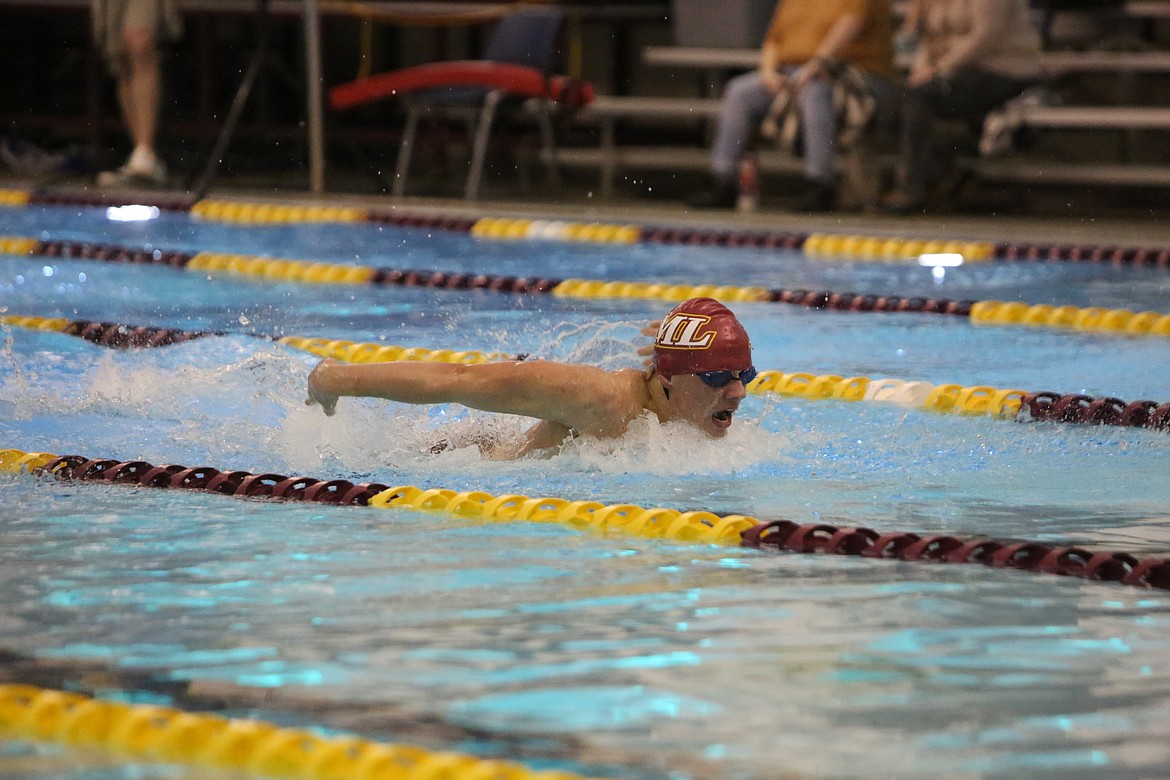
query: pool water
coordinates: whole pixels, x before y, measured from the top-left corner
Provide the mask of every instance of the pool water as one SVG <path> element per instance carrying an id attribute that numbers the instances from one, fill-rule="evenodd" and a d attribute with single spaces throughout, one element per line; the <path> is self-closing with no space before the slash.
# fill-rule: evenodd
<path id="1" fill-rule="evenodd" d="M 789 554 L 585 533 L 547 524 L 482 524 L 438 514 L 273 502 L 4 475 L 0 525 L 0 617 L 4 649 L 56 661 L 101 662 L 170 679 L 212 680 L 386 707 L 443 722 L 464 738 L 427 746 L 512 756 L 617 777 L 773 778 L 778 777 L 1142 778 L 1170 773 L 1170 595 L 1116 585 L 985 568 Z M 429 455 L 440 429 L 468 439 L 486 429 L 515 433 L 524 422 L 464 411 L 344 398 L 333 419 L 303 405 L 305 377 L 317 358 L 258 337 L 293 335 L 514 353 L 618 367 L 639 365 L 640 328 L 669 308 L 657 301 L 580 299 L 394 287 L 307 285 L 156 267 L 12 256 L 0 258 L 2 312 L 229 333 L 159 349 L 114 351 L 58 333 L 12 328 L 0 332 L 0 448 L 469 490 L 555 496 L 897 530 L 1083 545 L 1149 557 L 1170 552 L 1169 435 L 1156 431 L 941 415 L 897 406 L 750 396 L 730 436 L 716 443 L 684 428 L 639 424 L 617 443 L 575 442 L 556 458 L 490 463 L 471 446 Z M 0 209 L 0 234 L 474 273 L 746 285 L 1166 311 L 1170 277 L 1161 269 L 1065 264 L 982 264 L 949 269 L 941 282 L 917 265 L 831 262 L 773 250 L 478 240 L 466 235 L 371 225 L 225 226 L 170 213 L 146 223 L 111 223 L 95 208 Z M 815 311 L 776 303 L 733 306 L 752 336 L 758 368 L 1170 401 L 1168 339 L 986 326 L 940 315 Z M 137 776 L 142 767 L 78 767 L 77 777 Z M 378 737 L 435 744 L 434 733 L 404 729 Z M 27 759 L 30 747 L 10 742 L 0 759 Z"/>

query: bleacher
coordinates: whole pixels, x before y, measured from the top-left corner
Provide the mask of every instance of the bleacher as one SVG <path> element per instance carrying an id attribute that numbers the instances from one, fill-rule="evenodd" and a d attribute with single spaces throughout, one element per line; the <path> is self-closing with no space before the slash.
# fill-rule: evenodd
<path id="1" fill-rule="evenodd" d="M 963 162 L 983 179 L 1004 181 L 1133 186 L 1170 186 L 1170 159 L 1155 150 L 1144 156 L 1135 152 L 1137 137 L 1157 133 L 1160 140 L 1170 131 L 1170 103 L 1141 103 L 1143 84 L 1170 79 L 1170 52 L 1146 42 L 1132 50 L 1049 48 L 1041 54 L 1042 81 L 1050 99 L 1013 106 L 1008 118 L 1015 133 L 1032 138 L 1031 149 L 970 158 Z M 696 97 L 602 96 L 579 117 L 581 123 L 597 126 L 598 146 L 563 149 L 559 158 L 563 165 L 598 168 L 600 193 L 611 194 L 619 172 L 643 170 L 706 170 L 710 154 L 704 142 L 719 108 L 718 96 L 706 95 Z M 697 83 L 718 87 L 732 74 L 756 67 L 759 50 L 753 47 L 713 47 L 670 45 L 645 47 L 642 55 L 645 65 L 673 74 L 691 74 Z M 620 129 L 628 126 L 695 129 L 695 145 L 623 144 Z M 1170 2 L 1126 2 L 1081 13 L 1119 15 L 1149 22 L 1170 17 Z M 762 173 L 797 173 L 800 161 L 766 146 L 758 149 Z M 1108 100 L 1096 100 L 1093 88 L 1082 88 L 1095 82 Z M 1036 138 L 1050 139 L 1057 152 L 1046 151 Z M 1050 48 L 1061 44 L 1048 40 Z"/>
<path id="2" fill-rule="evenodd" d="M 598 176 L 598 192 L 609 194 L 622 176 L 642 171 L 703 171 L 708 167 L 710 137 L 722 84 L 731 73 L 755 67 L 759 49 L 748 45 L 696 46 L 672 36 L 672 11 L 681 0 L 615 0 L 603 4 L 562 2 L 572 17 L 567 52 L 576 52 L 580 73 L 605 93 L 576 117 L 572 142 L 559 150 L 559 163 Z M 1061 100 L 1020 106 L 1009 119 L 1033 143 L 1027 148 L 971 161 L 981 176 L 996 180 L 1160 186 L 1170 185 L 1170 99 L 1170 0 L 1091 0 L 1086 16 L 1127 20 L 1140 26 L 1138 46 L 1112 51 L 1051 36 L 1042 61 L 1046 82 Z M 0 47 L 9 55 L 11 76 L 0 85 L 0 118 L 12 132 L 45 133 L 61 143 L 81 141 L 93 150 L 125 141 L 110 82 L 88 44 L 88 0 L 0 0 L 0 15 L 14 23 L 0 26 Z M 162 140 L 189 168 L 217 132 L 228 100 L 251 51 L 255 0 L 183 0 L 188 32 L 172 54 L 167 112 L 162 121 Z M 244 143 L 251 139 L 279 164 L 296 165 L 302 156 L 306 105 L 286 74 L 276 74 L 239 127 Z M 370 56 L 384 69 L 426 60 L 437 53 L 449 58 L 473 47 L 474 30 L 435 31 L 385 25 L 379 27 Z M 358 23 L 336 4 L 326 8 L 322 36 L 326 85 L 351 77 L 358 64 Z M 326 136 L 336 150 L 344 144 L 360 142 L 386 150 L 396 148 L 401 126 L 392 108 L 332 121 Z M 301 0 L 270 0 L 272 50 L 296 79 L 304 41 Z M 767 147 L 758 156 L 764 175 L 799 174 L 800 161 Z M 492 5 L 489 0 L 425 3 L 374 0 L 378 9 Z M 728 16 L 724 5 L 705 0 L 689 1 Z M 1049 17 L 1072 0 L 1033 0 L 1050 4 Z M 775 0 L 742 0 L 771 7 Z M 238 153 L 243 168 L 252 160 Z"/>

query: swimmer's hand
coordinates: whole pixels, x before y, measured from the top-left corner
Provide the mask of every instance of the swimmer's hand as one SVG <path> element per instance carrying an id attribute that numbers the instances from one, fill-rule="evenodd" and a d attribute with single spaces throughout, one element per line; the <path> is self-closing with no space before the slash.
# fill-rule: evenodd
<path id="1" fill-rule="evenodd" d="M 325 415 L 331 416 L 335 415 L 336 406 L 339 396 L 325 391 L 321 387 L 323 383 L 323 375 L 332 365 L 337 364 L 335 360 L 326 358 L 319 363 L 309 375 L 307 385 L 307 397 L 305 401 L 306 406 L 320 405 Z"/>
<path id="2" fill-rule="evenodd" d="M 644 363 L 647 368 L 652 364 L 652 356 L 654 349 L 653 341 L 657 336 L 658 331 L 661 325 L 661 320 L 656 320 L 651 322 L 640 331 L 641 335 L 649 336 L 652 340 L 650 344 L 644 345 L 638 348 L 637 353 L 645 358 Z"/>

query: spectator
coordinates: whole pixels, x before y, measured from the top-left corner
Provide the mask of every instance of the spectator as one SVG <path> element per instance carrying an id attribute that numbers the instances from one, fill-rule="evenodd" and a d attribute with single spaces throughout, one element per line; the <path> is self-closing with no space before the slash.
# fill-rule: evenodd
<path id="1" fill-rule="evenodd" d="M 123 120 L 134 147 L 126 163 L 116 170 L 103 172 L 98 175 L 98 185 L 145 184 L 159 186 L 166 184 L 166 168 L 154 149 L 161 92 L 160 41 L 176 39 L 181 32 L 181 20 L 173 0 L 92 0 L 94 42 L 103 54 L 116 81 L 118 100 Z"/>
<path id="2" fill-rule="evenodd" d="M 947 155 L 935 147 L 934 124 L 940 118 L 980 122 L 990 111 L 1024 91 L 1035 80 L 1039 69 L 1040 38 L 1031 18 L 1027 0 L 913 0 L 907 18 L 917 34 L 917 46 L 902 101 L 901 144 L 897 186 L 882 203 L 886 212 L 900 214 L 922 211 L 926 206 L 930 185 L 945 178 L 954 165 L 954 148 Z"/>
<path id="3" fill-rule="evenodd" d="M 879 106 L 895 101 L 893 42 L 894 22 L 889 0 L 780 0 L 761 49 L 759 69 L 731 79 L 725 87 L 711 159 L 712 189 L 689 199 L 690 205 L 700 208 L 730 208 L 736 202 L 738 165 L 755 128 L 782 90 L 792 89 L 797 100 L 803 141 L 805 190 L 797 206 L 802 211 L 827 211 L 835 207 L 837 186 L 834 168 L 836 130 L 831 73 L 839 70 L 839 64 L 860 67 Z"/>

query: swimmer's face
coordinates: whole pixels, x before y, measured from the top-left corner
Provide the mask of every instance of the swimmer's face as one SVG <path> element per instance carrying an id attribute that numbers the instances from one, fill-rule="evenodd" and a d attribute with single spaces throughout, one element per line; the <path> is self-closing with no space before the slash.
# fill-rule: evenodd
<path id="1" fill-rule="evenodd" d="M 663 378 L 664 385 L 670 388 L 670 400 L 676 410 L 673 418 L 687 421 L 714 437 L 719 438 L 725 436 L 741 401 L 746 397 L 745 384 L 736 377 L 719 388 L 711 387 L 696 374 L 680 374 L 668 379 Z"/>

